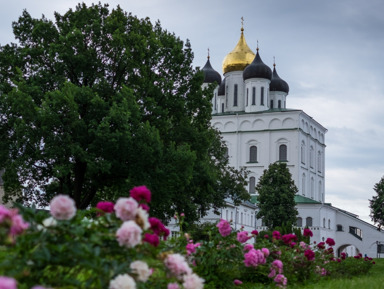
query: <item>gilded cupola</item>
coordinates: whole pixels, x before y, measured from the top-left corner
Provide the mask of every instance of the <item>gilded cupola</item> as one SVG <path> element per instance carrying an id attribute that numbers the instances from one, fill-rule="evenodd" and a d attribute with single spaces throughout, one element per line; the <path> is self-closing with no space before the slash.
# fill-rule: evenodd
<path id="1" fill-rule="evenodd" d="M 246 42 L 244 35 L 244 30 L 242 26 L 241 31 L 241 35 L 239 40 L 235 48 L 228 54 L 226 56 L 223 61 L 223 72 L 224 74 L 228 72 L 235 71 L 243 71 L 245 67 L 251 63 L 255 57 L 255 53 L 249 48 Z"/>

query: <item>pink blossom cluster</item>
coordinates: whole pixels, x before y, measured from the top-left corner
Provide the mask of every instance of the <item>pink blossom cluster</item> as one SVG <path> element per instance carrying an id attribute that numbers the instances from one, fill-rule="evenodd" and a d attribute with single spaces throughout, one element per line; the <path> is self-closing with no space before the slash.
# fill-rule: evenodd
<path id="1" fill-rule="evenodd" d="M 219 223 L 216 225 L 218 228 L 220 234 L 224 237 L 230 235 L 232 229 L 229 222 L 223 219 L 221 219 Z"/>
<path id="2" fill-rule="evenodd" d="M 293 242 L 293 246 L 295 244 L 294 241 L 297 241 L 297 236 L 294 234 L 286 234 L 282 236 L 282 239 L 284 243 L 288 245 L 292 245 Z"/>
<path id="3" fill-rule="evenodd" d="M 16 236 L 22 234 L 25 230 L 29 228 L 29 223 L 25 222 L 20 214 L 18 214 L 18 210 L 16 209 L 9 209 L 4 206 L 0 205 L 0 225 L 1 227 L 5 227 L 8 232 L 8 236 L 11 240 Z"/>
<path id="4" fill-rule="evenodd" d="M 248 236 L 248 232 L 246 231 L 241 231 L 237 233 L 237 239 L 240 243 L 244 243 L 248 241 L 251 237 L 252 236 Z"/>
<path id="5" fill-rule="evenodd" d="M 265 248 L 261 249 L 263 250 L 257 249 L 252 249 L 248 251 L 248 252 L 244 254 L 244 263 L 246 267 L 256 267 L 259 265 L 265 264 L 266 262 L 266 258 L 269 254 L 269 250 Z"/>
<path id="6" fill-rule="evenodd" d="M 186 246 L 187 256 L 188 256 L 196 252 L 196 248 L 201 246 L 201 243 L 195 243 L 194 245 L 193 240 L 190 240 Z"/>
<path id="7" fill-rule="evenodd" d="M 335 244 L 335 243 L 334 239 L 330 238 L 327 238 L 326 240 L 326 244 L 329 246 L 334 246 Z"/>
<path id="8" fill-rule="evenodd" d="M 275 278 L 274 277 L 274 281 L 277 287 L 284 288 L 286 287 L 287 283 L 287 278 L 282 274 L 277 274 Z"/>
<path id="9" fill-rule="evenodd" d="M 272 236 L 273 239 L 277 240 L 281 239 L 281 233 L 278 231 L 273 231 Z"/>
<path id="10" fill-rule="evenodd" d="M 73 218 L 76 214 L 76 207 L 75 203 L 73 199 L 66 195 L 57 195 L 51 200 L 50 205 L 50 212 L 53 217 L 58 220 L 69 220 Z"/>
<path id="11" fill-rule="evenodd" d="M 138 207 L 139 207 L 138 202 L 134 199 L 130 197 L 128 198 L 119 198 L 116 203 L 114 207 L 115 211 L 117 217 L 124 221 L 134 220 L 136 216 Z"/>
<path id="12" fill-rule="evenodd" d="M 279 275 L 283 273 L 283 264 L 281 260 L 276 259 L 271 263 L 270 272 L 268 276 L 270 278 L 274 278 L 278 272 Z"/>
<path id="13" fill-rule="evenodd" d="M 254 245 L 252 244 L 245 244 L 243 250 L 247 252 L 251 250 L 252 249 L 254 249 Z"/>
<path id="14" fill-rule="evenodd" d="M 151 193 L 149 189 L 145 186 L 139 186 L 132 188 L 130 191 L 130 197 L 134 199 L 139 203 L 143 201 L 147 203 L 150 203 L 151 201 Z"/>
<path id="15" fill-rule="evenodd" d="M 17 289 L 17 283 L 15 279 L 8 277 L 4 276 L 0 276 L 0 289 Z"/>
<path id="16" fill-rule="evenodd" d="M 306 251 L 305 249 L 304 256 L 308 259 L 306 260 L 311 261 L 315 259 L 315 254 L 312 250 L 308 249 Z"/>
<path id="17" fill-rule="evenodd" d="M 100 210 L 105 213 L 112 213 L 114 210 L 114 203 L 112 202 L 104 201 L 100 201 L 102 202 L 98 202 L 98 205 L 97 203 L 96 208 Z"/>
<path id="18" fill-rule="evenodd" d="M 134 221 L 130 220 L 129 221 L 125 221 L 117 231 L 116 236 L 120 246 L 124 246 L 125 247 L 130 248 L 134 247 L 140 243 L 142 239 L 142 230 Z"/>
<path id="19" fill-rule="evenodd" d="M 169 229 L 167 229 L 163 223 L 158 219 L 153 217 L 150 217 L 149 219 L 150 227 L 154 234 L 160 237 L 163 237 L 164 240 L 166 240 L 170 233 Z"/>
<path id="20" fill-rule="evenodd" d="M 202 289 L 204 284 L 204 280 L 197 275 L 193 273 L 190 267 L 183 256 L 179 254 L 170 254 L 165 259 L 164 263 L 168 270 L 171 276 L 175 277 L 179 280 L 183 281 L 183 288 L 188 289 Z M 166 287 L 169 289 L 177 289 L 181 287 L 176 283 L 171 283 Z"/>
<path id="21" fill-rule="evenodd" d="M 308 237 L 312 237 L 313 235 L 312 231 L 308 228 L 305 228 L 303 232 L 303 236 Z"/>
<path id="22" fill-rule="evenodd" d="M 235 287 L 236 286 L 243 284 L 243 282 L 241 280 L 235 279 L 233 283 L 234 283 Z"/>

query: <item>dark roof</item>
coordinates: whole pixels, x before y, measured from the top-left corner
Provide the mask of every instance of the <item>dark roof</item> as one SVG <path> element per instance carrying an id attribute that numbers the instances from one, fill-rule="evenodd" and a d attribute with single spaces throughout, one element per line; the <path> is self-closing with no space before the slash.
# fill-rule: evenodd
<path id="1" fill-rule="evenodd" d="M 221 77 L 219 73 L 215 70 L 211 66 L 209 58 L 208 58 L 206 63 L 202 70 L 204 74 L 204 83 L 211 83 L 216 82 L 219 86 L 221 83 Z"/>
<path id="2" fill-rule="evenodd" d="M 245 68 L 243 72 L 243 79 L 245 80 L 253 78 L 263 78 L 271 80 L 272 76 L 272 70 L 265 64 L 263 62 L 260 57 L 258 50 L 257 53 L 252 63 Z"/>
<path id="3" fill-rule="evenodd" d="M 287 82 L 280 78 L 276 71 L 276 68 L 274 67 L 271 81 L 270 86 L 270 91 L 279 91 L 287 93 L 289 92 L 289 87 L 287 83 Z"/>

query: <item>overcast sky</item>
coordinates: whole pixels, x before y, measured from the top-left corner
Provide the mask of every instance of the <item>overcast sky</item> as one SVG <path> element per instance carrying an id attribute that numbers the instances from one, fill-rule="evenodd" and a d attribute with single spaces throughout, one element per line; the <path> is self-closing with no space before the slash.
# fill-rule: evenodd
<path id="1" fill-rule="evenodd" d="M 141 18 L 149 17 L 154 22 L 159 20 L 163 28 L 173 32 L 183 40 L 189 39 L 195 55 L 194 65 L 202 67 L 206 61 L 209 47 L 212 67 L 222 74 L 222 60 L 236 45 L 240 35 L 241 17 L 244 17 L 245 38 L 250 48 L 255 51 L 258 40 L 262 60 L 271 67 L 275 56 L 277 73 L 290 85 L 290 92 L 287 98 L 287 107 L 303 110 L 328 129 L 326 136 L 326 202 L 359 215 L 361 219 L 370 222 L 368 200 L 375 194 L 373 188 L 375 183 L 379 182 L 384 172 L 384 0 L 327 0 L 319 1 L 297 0 L 272 0 L 268 1 L 248 0 L 231 1 L 225 0 L 195 0 L 191 1 L 169 0 L 132 0 L 116 1 L 112 0 L 107 2 L 114 9 L 118 3 L 126 11 Z M 62 1 L 49 0 L 13 0 L 2 6 L 0 13 L 0 45 L 14 41 L 11 25 L 12 21 L 16 21 L 25 8 L 34 18 L 40 18 L 42 14 L 53 20 L 54 10 L 62 14 L 70 8 L 74 8 L 79 1 L 66 0 Z M 96 1 L 83 1 L 89 5 Z"/>

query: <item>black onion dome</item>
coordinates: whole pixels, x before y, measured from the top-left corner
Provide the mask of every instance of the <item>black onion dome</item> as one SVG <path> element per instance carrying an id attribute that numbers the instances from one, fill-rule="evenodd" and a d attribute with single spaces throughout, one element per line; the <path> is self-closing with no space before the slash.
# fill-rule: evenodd
<path id="1" fill-rule="evenodd" d="M 210 83 L 217 82 L 218 85 L 222 84 L 221 83 L 221 77 L 219 73 L 215 70 L 212 67 L 210 63 L 209 56 L 208 59 L 205 65 L 202 70 L 204 74 L 204 83 Z"/>
<path id="2" fill-rule="evenodd" d="M 245 80 L 253 78 L 263 78 L 271 80 L 272 76 L 272 70 L 265 64 L 263 62 L 260 57 L 258 50 L 257 53 L 252 63 L 245 68 L 243 72 L 243 79 Z"/>
<path id="3" fill-rule="evenodd" d="M 275 67 L 274 67 L 271 81 L 270 86 L 270 91 L 279 91 L 284 92 L 288 94 L 289 90 L 289 86 L 287 83 L 287 82 L 280 78 L 276 71 Z"/>
<path id="4" fill-rule="evenodd" d="M 224 78 L 219 87 L 218 92 L 218 96 L 225 95 L 225 85 L 226 79 Z"/>

